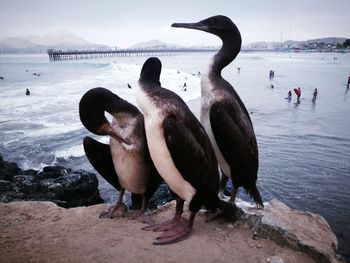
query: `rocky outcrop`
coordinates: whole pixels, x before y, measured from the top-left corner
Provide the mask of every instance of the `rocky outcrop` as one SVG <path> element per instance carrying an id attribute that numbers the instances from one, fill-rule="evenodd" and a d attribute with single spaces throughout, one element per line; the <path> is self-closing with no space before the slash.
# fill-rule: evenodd
<path id="1" fill-rule="evenodd" d="M 125 217 L 111 219 L 99 218 L 99 214 L 109 206 L 102 204 L 86 207 L 80 207 L 68 209 L 61 208 L 50 202 L 22 202 L 0 203 L 0 246 L 3 250 L 0 254 L 0 262 L 78 262 L 82 261 L 87 262 L 117 262 L 122 260 L 126 262 L 245 262 L 305 263 L 312 262 L 342 262 L 336 257 L 335 250 L 336 240 L 327 223 L 319 216 L 293 210 L 276 200 L 266 204 L 265 210 L 255 210 L 242 201 L 237 204 L 245 210 L 246 214 L 242 219 L 235 223 L 223 218 L 212 221 L 206 222 L 207 216 L 204 210 L 196 214 L 193 230 L 190 237 L 178 243 L 165 246 L 155 246 L 151 243 L 162 233 L 156 232 L 142 231 L 143 224 Z M 158 223 L 173 217 L 175 209 L 174 200 L 155 210 L 151 215 Z M 189 213 L 186 208 L 184 216 L 188 217 Z"/>
<path id="2" fill-rule="evenodd" d="M 99 195 L 97 178 L 95 174 L 87 172 L 83 170 L 73 171 L 60 166 L 52 166 L 44 167 L 42 171 L 28 170 L 21 170 L 16 163 L 6 162 L 0 155 L 0 202 L 7 202 L 23 200 L 51 201 L 64 208 L 91 205 L 104 202 Z"/>
<path id="3" fill-rule="evenodd" d="M 190 239 L 172 246 L 174 261 L 178 260 L 178 250 L 188 254 L 182 259 L 186 261 L 199 261 L 206 262 L 202 251 L 211 251 L 214 246 L 217 250 L 217 258 L 208 253 L 208 261 L 237 262 L 294 262 L 342 262 L 341 258 L 336 254 L 337 240 L 326 220 L 319 215 L 291 209 L 280 201 L 274 199 L 265 204 L 265 209 L 257 209 L 248 203 L 239 200 L 237 204 L 244 212 L 242 219 L 235 223 L 227 221 L 205 223 L 205 213 L 200 212 L 196 218 L 194 232 Z M 118 239 L 126 248 L 119 251 L 123 253 L 136 244 L 144 249 L 142 257 L 150 260 L 159 253 L 157 249 L 148 244 L 153 244 L 150 236 L 146 238 L 146 245 L 143 238 L 147 236 L 144 232 L 138 232 L 133 228 L 136 223 L 126 219 L 122 220 L 123 227 L 119 227 L 116 233 L 109 231 L 117 227 L 110 221 L 101 221 L 98 217 L 99 213 L 105 209 L 107 205 L 69 209 L 58 208 L 51 203 L 35 202 L 15 202 L 11 204 L 0 204 L 0 211 L 3 216 L 0 226 L 6 235 L 0 233 L 0 247 L 10 248 L 14 242 L 18 250 L 22 249 L 22 232 L 17 235 L 19 225 L 29 233 L 33 232 L 33 237 L 28 233 L 27 242 L 36 239 L 33 228 L 41 228 L 46 224 L 46 231 L 43 235 L 52 246 L 44 249 L 49 255 L 52 251 L 56 251 L 56 243 L 51 242 L 53 236 L 55 241 L 63 237 L 73 245 L 78 237 L 83 243 L 87 239 L 86 248 L 78 248 L 82 257 L 86 251 L 91 251 L 97 242 L 101 246 L 101 250 L 109 246 L 116 236 L 128 236 L 128 242 Z M 99 196 L 97 179 L 95 175 L 82 170 L 75 172 L 60 166 L 45 167 L 41 172 L 30 170 L 22 170 L 14 163 L 4 162 L 0 155 L 0 202 L 7 202 L 21 200 L 40 200 L 51 201 L 62 207 L 86 206 L 104 201 Z M 173 202 L 161 205 L 172 198 L 166 184 L 162 184 L 151 201 L 152 208 L 162 205 L 151 214 L 159 221 L 173 216 L 175 203 Z M 5 255 L 25 260 L 27 256 L 32 254 L 29 249 L 24 255 L 16 255 L 16 250 L 8 249 Z M 77 259 L 74 252 L 68 259 L 64 257 L 68 247 L 62 246 L 62 262 L 72 259 Z M 93 239 L 100 233 L 104 233 L 104 239 L 98 240 Z M 92 260 L 104 255 L 94 251 Z M 29 262 L 43 261 L 39 254 L 34 260 Z M 94 235 L 87 234 L 95 227 Z M 112 251 L 108 258 L 113 260 L 114 255 Z M 197 258 L 188 259 L 196 252 Z M 130 236 L 131 230 L 136 236 Z M 237 251 L 242 254 L 237 258 Z M 236 253 L 231 253 L 233 247 Z M 250 253 L 256 253 L 252 258 Z M 124 254 L 127 259 L 129 254 Z M 227 258 L 222 258 L 222 253 Z"/>
<path id="4" fill-rule="evenodd" d="M 245 219 L 251 227 L 253 238 L 263 238 L 271 240 L 280 245 L 292 248 L 294 250 L 306 253 L 317 262 L 338 262 L 339 257 L 336 253 L 337 245 L 337 240 L 328 223 L 322 216 L 316 214 L 294 210 L 276 199 L 273 199 L 266 204 L 265 209 L 257 209 L 242 201 L 237 204 L 245 211 Z"/>

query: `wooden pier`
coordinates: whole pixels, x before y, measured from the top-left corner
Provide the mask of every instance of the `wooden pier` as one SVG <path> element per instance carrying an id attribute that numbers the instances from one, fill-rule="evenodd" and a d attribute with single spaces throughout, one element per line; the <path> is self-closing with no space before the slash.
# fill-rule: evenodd
<path id="1" fill-rule="evenodd" d="M 218 51 L 218 49 L 202 49 L 180 48 L 175 49 L 127 49 L 102 51 L 88 50 L 82 50 L 66 51 L 50 49 L 47 51 L 49 56 L 50 61 L 64 60 L 83 59 L 97 58 L 108 57 L 120 57 L 143 56 L 159 56 L 179 54 L 192 53 L 207 52 L 211 52 Z"/>

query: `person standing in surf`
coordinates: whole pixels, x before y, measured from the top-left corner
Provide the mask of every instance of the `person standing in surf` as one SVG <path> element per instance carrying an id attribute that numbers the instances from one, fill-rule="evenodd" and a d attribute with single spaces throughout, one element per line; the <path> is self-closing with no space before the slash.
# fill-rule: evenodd
<path id="1" fill-rule="evenodd" d="M 297 88 L 295 88 L 294 91 L 297 96 L 297 101 L 299 102 L 301 95 L 301 88 L 299 87 Z"/>
<path id="2" fill-rule="evenodd" d="M 318 93 L 318 91 L 316 87 L 313 93 L 313 97 L 312 101 L 314 102 L 316 100 Z"/>

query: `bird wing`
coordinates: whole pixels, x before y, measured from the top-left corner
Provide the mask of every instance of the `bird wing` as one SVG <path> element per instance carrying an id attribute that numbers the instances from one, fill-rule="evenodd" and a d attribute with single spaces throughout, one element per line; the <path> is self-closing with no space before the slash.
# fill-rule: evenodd
<path id="1" fill-rule="evenodd" d="M 92 165 L 99 174 L 109 183 L 120 192 L 121 187 L 118 180 L 118 177 L 115 171 L 109 145 L 101 143 L 88 136 L 84 138 L 83 144 L 86 155 Z"/>
<path id="2" fill-rule="evenodd" d="M 217 170 L 217 162 L 212 162 L 209 160 L 210 156 L 210 152 L 207 151 L 205 144 L 206 140 L 209 144 L 209 139 L 205 140 L 206 133 L 204 129 L 198 124 L 199 129 L 194 129 L 190 125 L 186 126 L 179 122 L 174 118 L 170 117 L 166 117 L 163 123 L 164 135 L 167 146 L 175 165 L 185 180 L 189 182 L 195 189 L 205 189 L 206 182 L 209 181 L 210 174 L 213 169 Z M 210 167 L 214 164 L 216 167 Z M 215 184 L 211 186 L 216 188 Z"/>
<path id="3" fill-rule="evenodd" d="M 210 122 L 213 133 L 218 146 L 223 156 L 230 166 L 232 170 L 241 174 L 245 177 L 249 174 L 255 174 L 255 181 L 256 179 L 256 172 L 251 172 L 257 169 L 258 165 L 258 156 L 257 145 L 253 129 L 249 119 L 238 115 L 237 111 L 231 107 L 229 103 L 215 102 L 210 109 Z"/>

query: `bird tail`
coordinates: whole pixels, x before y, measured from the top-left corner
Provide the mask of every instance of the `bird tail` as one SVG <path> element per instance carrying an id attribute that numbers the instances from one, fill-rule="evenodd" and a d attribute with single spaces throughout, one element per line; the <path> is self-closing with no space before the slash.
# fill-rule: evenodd
<path id="1" fill-rule="evenodd" d="M 247 191 L 251 197 L 258 206 L 264 207 L 262 199 L 260 194 L 258 190 L 256 185 L 254 184 L 255 185 L 251 188 L 247 189 Z"/>
<path id="2" fill-rule="evenodd" d="M 241 217 L 244 213 L 242 209 L 238 207 L 233 203 L 229 203 L 219 199 L 218 208 L 222 211 L 224 215 L 235 221 L 236 220 Z"/>

